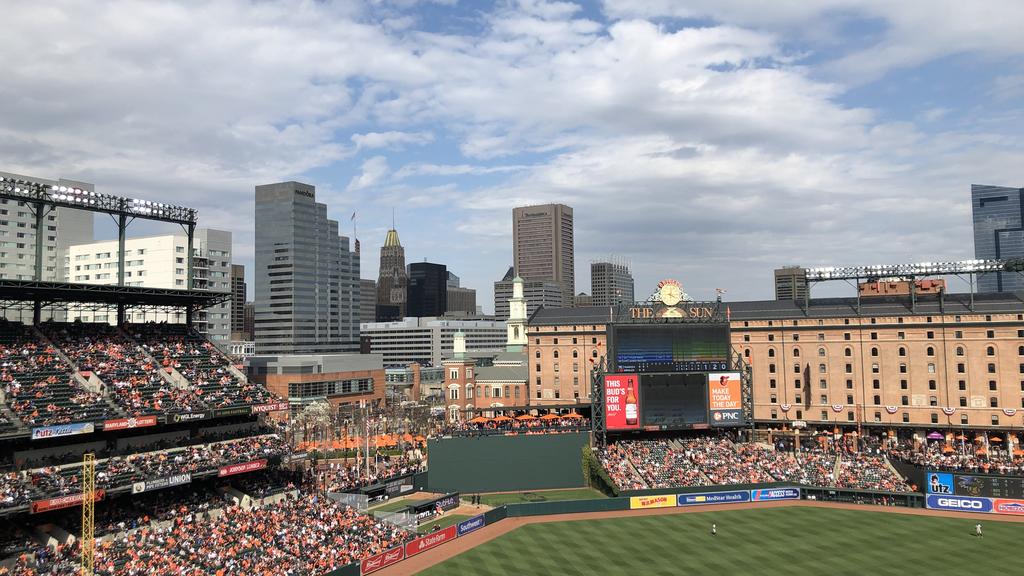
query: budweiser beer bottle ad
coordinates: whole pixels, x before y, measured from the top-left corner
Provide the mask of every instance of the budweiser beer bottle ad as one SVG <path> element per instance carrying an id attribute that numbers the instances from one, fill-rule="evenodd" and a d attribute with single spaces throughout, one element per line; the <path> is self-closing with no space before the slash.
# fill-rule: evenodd
<path id="1" fill-rule="evenodd" d="M 605 376 L 605 412 L 606 428 L 610 430 L 640 429 L 640 417 L 639 378 L 637 374 L 612 374 Z"/>

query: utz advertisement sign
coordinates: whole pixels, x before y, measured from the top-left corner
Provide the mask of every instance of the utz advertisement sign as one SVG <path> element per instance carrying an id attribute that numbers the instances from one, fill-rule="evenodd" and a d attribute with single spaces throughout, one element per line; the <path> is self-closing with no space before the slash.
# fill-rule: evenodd
<path id="1" fill-rule="evenodd" d="M 708 405 L 711 425 L 716 427 L 729 426 L 742 426 L 744 422 L 743 416 L 742 393 L 740 374 L 736 371 L 726 373 L 709 373 L 708 378 Z"/>
<path id="2" fill-rule="evenodd" d="M 642 496 L 630 497 L 630 509 L 640 509 L 657 508 L 676 507 L 676 496 L 671 494 L 666 495 Z"/>
<path id="3" fill-rule="evenodd" d="M 92 433 L 95 431 L 95 425 L 90 422 L 85 423 L 77 423 L 56 425 L 33 428 L 31 438 L 35 440 L 59 437 L 83 434 Z"/>
<path id="4" fill-rule="evenodd" d="M 965 512 L 990 513 L 993 511 L 993 503 L 991 499 L 987 498 L 937 494 L 928 494 L 926 497 L 926 507 L 930 509 Z"/>
<path id="5" fill-rule="evenodd" d="M 678 506 L 710 505 L 715 504 L 723 504 L 742 503 L 750 501 L 750 491 L 745 490 L 737 491 L 713 492 L 706 493 L 678 494 L 677 501 Z"/>
<path id="6" fill-rule="evenodd" d="M 361 564 L 361 574 L 368 574 L 382 569 L 398 562 L 405 558 L 405 554 L 404 547 L 400 546 L 376 555 L 363 560 Z"/>
<path id="7" fill-rule="evenodd" d="M 611 430 L 635 430 L 640 428 L 639 407 L 639 376 L 635 374 L 613 374 L 605 376 L 605 409 L 606 429 Z"/>
<path id="8" fill-rule="evenodd" d="M 950 495 L 954 494 L 954 483 L 953 474 L 949 473 L 930 471 L 926 473 L 926 487 L 927 493 L 934 494 L 943 494 Z"/>
<path id="9" fill-rule="evenodd" d="M 438 546 L 457 537 L 457 528 L 454 524 L 444 529 L 413 540 L 407 543 L 405 547 L 405 551 L 406 557 L 410 557 Z"/>
<path id="10" fill-rule="evenodd" d="M 763 489 L 751 490 L 751 501 L 765 501 L 788 500 L 796 500 L 800 499 L 800 488 L 777 488 L 775 489 Z"/>

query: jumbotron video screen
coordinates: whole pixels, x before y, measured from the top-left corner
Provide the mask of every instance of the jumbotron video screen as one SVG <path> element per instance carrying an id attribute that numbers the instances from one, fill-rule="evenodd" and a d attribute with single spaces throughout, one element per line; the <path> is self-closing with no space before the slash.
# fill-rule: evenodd
<path id="1" fill-rule="evenodd" d="M 613 341 L 616 371 L 638 373 L 704 372 L 726 370 L 728 366 L 729 329 L 727 324 L 715 325 L 671 324 L 667 325 L 628 325 L 615 327 Z"/>

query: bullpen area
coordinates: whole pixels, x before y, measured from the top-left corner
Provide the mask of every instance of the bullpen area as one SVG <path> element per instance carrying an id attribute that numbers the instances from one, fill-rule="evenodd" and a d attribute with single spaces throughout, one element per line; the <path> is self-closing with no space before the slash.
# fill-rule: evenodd
<path id="1" fill-rule="evenodd" d="M 947 517 L 928 512 L 914 514 L 901 510 L 797 505 L 764 509 L 738 509 L 630 516 L 604 519 L 564 521 L 551 520 L 523 525 L 419 573 L 428 576 L 619 575 L 767 575 L 818 574 L 872 576 L 916 574 L 945 575 L 1013 573 L 1018 544 L 1024 533 L 1024 524 L 961 514 Z M 983 523 L 983 538 L 975 537 L 975 524 Z M 716 525 L 718 534 L 711 534 L 712 523 Z"/>

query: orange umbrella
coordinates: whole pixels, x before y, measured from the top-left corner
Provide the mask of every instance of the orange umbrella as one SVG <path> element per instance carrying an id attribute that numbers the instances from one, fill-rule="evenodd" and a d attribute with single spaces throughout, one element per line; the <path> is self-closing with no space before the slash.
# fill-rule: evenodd
<path id="1" fill-rule="evenodd" d="M 552 413 L 548 413 L 540 417 L 541 420 L 551 420 L 558 419 L 561 418 L 557 415 Z"/>
<path id="2" fill-rule="evenodd" d="M 1015 456 L 1020 456 L 1024 455 L 1024 450 L 1017 448 L 1018 449 L 1014 449 L 1013 454 Z"/>
<path id="3" fill-rule="evenodd" d="M 951 453 L 955 451 L 951 446 L 947 445 L 942 448 L 943 453 Z"/>
<path id="4" fill-rule="evenodd" d="M 482 416 L 478 416 L 468 421 L 468 423 L 476 424 L 480 424 L 488 422 L 490 420 L 487 418 Z"/>
<path id="5" fill-rule="evenodd" d="M 410 433 L 407 433 L 403 434 L 402 439 L 403 441 L 409 443 L 413 442 L 414 438 L 413 437 Z"/>
<path id="6" fill-rule="evenodd" d="M 523 415 L 518 416 L 514 419 L 521 421 L 528 421 L 537 419 L 537 418 L 531 415 L 527 414 L 523 414 Z"/>
<path id="7" fill-rule="evenodd" d="M 563 418 L 576 419 L 583 419 L 582 415 L 579 414 L 574 412 L 570 412 L 570 413 L 563 416 L 561 417 Z"/>
<path id="8" fill-rule="evenodd" d="M 425 442 L 425 438 L 421 435 L 417 435 L 415 438 L 415 441 L 421 443 Z"/>
<path id="9" fill-rule="evenodd" d="M 509 417 L 504 415 L 500 415 L 492 419 L 496 422 L 503 422 L 510 421 L 513 419 Z"/>
<path id="10" fill-rule="evenodd" d="M 996 443 L 1000 443 L 1004 441 L 1001 438 L 997 437 L 992 437 L 991 439 L 990 437 L 990 442 Z"/>

